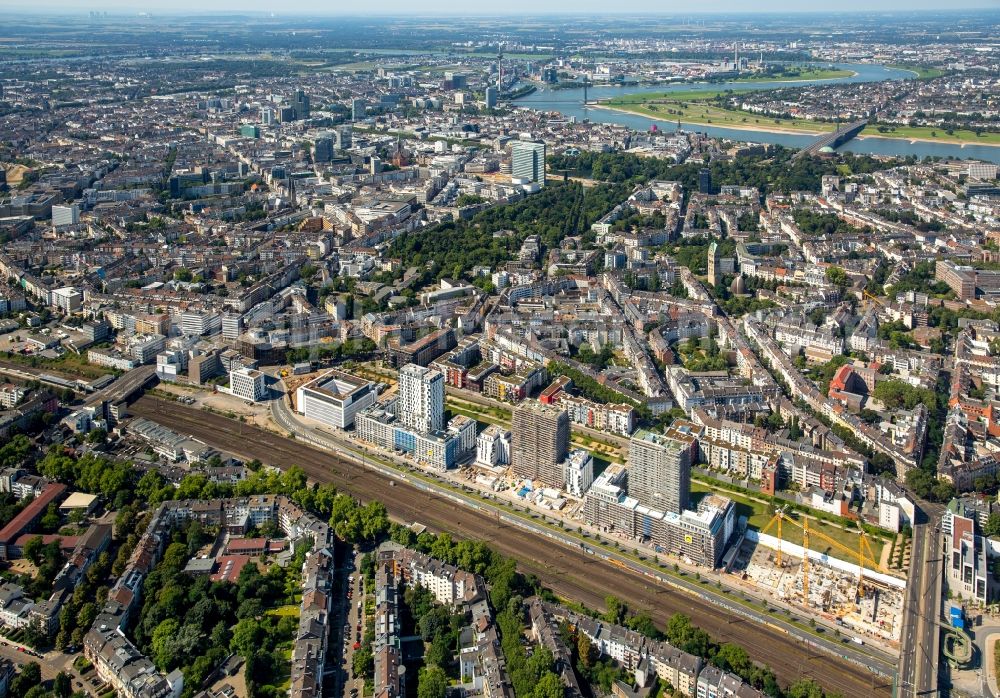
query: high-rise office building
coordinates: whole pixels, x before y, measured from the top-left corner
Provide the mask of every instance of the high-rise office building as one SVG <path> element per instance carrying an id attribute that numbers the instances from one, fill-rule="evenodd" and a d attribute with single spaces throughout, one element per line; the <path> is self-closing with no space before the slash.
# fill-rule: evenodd
<path id="1" fill-rule="evenodd" d="M 544 185 L 545 181 L 545 169 L 546 147 L 545 143 L 525 141 L 514 141 L 512 145 L 512 177 L 524 179 Z"/>
<path id="2" fill-rule="evenodd" d="M 445 71 L 445 80 L 451 83 L 451 89 L 461 90 L 467 87 L 467 78 L 465 74 L 451 71 Z"/>
<path id="3" fill-rule="evenodd" d="M 490 86 L 485 89 L 485 106 L 488 108 L 493 108 L 497 107 L 498 97 L 497 87 Z"/>
<path id="4" fill-rule="evenodd" d="M 702 168 L 699 172 L 699 192 L 705 194 L 711 194 L 712 190 L 711 173 L 708 168 Z"/>
<path id="5" fill-rule="evenodd" d="M 351 117 L 353 121 L 358 121 L 364 119 L 366 115 L 366 105 L 363 99 L 352 99 L 351 104 Z"/>
<path id="6" fill-rule="evenodd" d="M 445 392 L 444 377 L 439 371 L 413 364 L 408 364 L 399 371 L 399 389 L 400 409 L 398 417 L 406 426 L 421 433 L 442 430 L 444 426 L 444 396 Z"/>
<path id="7" fill-rule="evenodd" d="M 322 138 L 317 138 L 314 144 L 314 158 L 315 162 L 330 162 L 333 157 L 334 146 L 332 137 L 320 137 Z"/>
<path id="8" fill-rule="evenodd" d="M 308 119 L 310 116 L 310 101 L 309 96 L 305 94 L 302 90 L 297 90 L 295 93 L 293 103 L 293 107 L 296 119 Z"/>
<path id="9" fill-rule="evenodd" d="M 75 225 L 80 222 L 80 210 L 78 204 L 70 204 L 68 205 L 56 205 L 52 206 L 52 226 L 57 227 Z"/>
<path id="10" fill-rule="evenodd" d="M 260 118 L 262 125 L 269 126 L 274 124 L 276 119 L 276 114 L 274 109 L 270 107 L 262 107 L 260 111 Z"/>
<path id="11" fill-rule="evenodd" d="M 337 127 L 332 134 L 334 142 L 334 147 L 339 150 L 345 150 L 351 148 L 352 146 L 353 129 L 351 125 L 345 124 Z"/>
<path id="12" fill-rule="evenodd" d="M 669 429 L 664 435 L 644 430 L 638 431 L 629 441 L 628 470 L 628 493 L 642 504 L 656 510 L 678 514 L 688 508 L 689 502 L 691 467 L 696 458 L 697 440 L 694 435 L 677 429 Z"/>
<path id="13" fill-rule="evenodd" d="M 565 477 L 563 463 L 568 454 L 570 438 L 570 423 L 567 411 L 554 409 L 529 400 L 514 409 L 512 431 L 511 464 L 513 471 L 517 476 L 530 479 L 546 486 L 562 489 L 565 485 Z"/>

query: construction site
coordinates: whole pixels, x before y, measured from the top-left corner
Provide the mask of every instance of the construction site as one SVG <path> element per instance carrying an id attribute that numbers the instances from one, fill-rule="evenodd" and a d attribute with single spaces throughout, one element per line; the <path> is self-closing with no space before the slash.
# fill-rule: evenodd
<path id="1" fill-rule="evenodd" d="M 836 625 L 855 642 L 875 641 L 884 646 L 898 647 L 902 629 L 905 579 L 889 574 L 874 557 L 864 531 L 859 528 L 857 534 L 857 549 L 852 549 L 818 531 L 810 530 L 808 517 L 797 520 L 781 509 L 759 533 L 750 531 L 735 553 L 730 570 L 748 587 L 801 611 L 807 616 L 816 616 Z M 802 544 L 788 541 L 789 528 L 794 529 Z"/>

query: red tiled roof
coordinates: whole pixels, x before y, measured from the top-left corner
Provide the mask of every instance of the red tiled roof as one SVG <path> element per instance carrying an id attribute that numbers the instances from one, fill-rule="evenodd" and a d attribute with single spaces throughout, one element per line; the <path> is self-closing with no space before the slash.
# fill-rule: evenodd
<path id="1" fill-rule="evenodd" d="M 67 489 L 66 485 L 59 483 L 49 483 L 42 492 L 8 523 L 0 532 L 0 544 L 7 545 L 24 531 L 36 517 L 40 516 L 50 504 L 62 495 Z"/>

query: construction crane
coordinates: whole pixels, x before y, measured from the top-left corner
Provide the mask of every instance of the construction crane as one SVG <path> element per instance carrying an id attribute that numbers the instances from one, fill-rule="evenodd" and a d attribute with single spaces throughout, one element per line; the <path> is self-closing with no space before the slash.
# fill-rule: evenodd
<path id="1" fill-rule="evenodd" d="M 765 534 L 776 524 L 778 535 L 778 544 L 777 565 L 781 567 L 782 545 L 782 525 L 785 521 L 801 529 L 803 533 L 803 598 L 808 603 L 809 575 L 809 539 L 810 535 L 817 537 L 826 544 L 846 555 L 848 559 L 857 563 L 858 567 L 858 599 L 864 596 L 864 569 L 866 565 L 877 571 L 886 571 L 879 562 L 875 561 L 873 552 L 867 538 L 867 534 L 859 525 L 858 536 L 858 550 L 854 550 L 816 529 L 810 530 L 808 518 L 804 518 L 801 523 L 790 517 L 783 506 L 775 511 L 774 516 L 760 533 Z"/>
<path id="2" fill-rule="evenodd" d="M 803 535 L 803 552 L 802 561 L 803 581 L 803 603 L 809 605 L 809 564 L 808 519 L 804 519 L 802 527 Z"/>
<path id="3" fill-rule="evenodd" d="M 867 289 L 863 291 L 863 298 L 866 304 L 869 302 L 873 303 L 884 309 L 885 307 L 884 303 L 876 296 L 870 292 Z"/>
<path id="4" fill-rule="evenodd" d="M 775 510 L 775 514 L 765 527 L 761 531 L 761 535 L 768 534 L 773 525 L 777 524 L 778 542 L 776 561 L 778 567 L 782 567 L 782 522 L 785 517 L 785 507 L 780 507 Z"/>

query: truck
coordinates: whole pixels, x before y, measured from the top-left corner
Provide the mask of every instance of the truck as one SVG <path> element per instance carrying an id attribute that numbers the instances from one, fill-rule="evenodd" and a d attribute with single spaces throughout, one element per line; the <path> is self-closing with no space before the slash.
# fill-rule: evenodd
<path id="1" fill-rule="evenodd" d="M 863 645 L 864 643 L 863 639 L 862 639 L 858 637 L 852 637 L 852 641 L 857 644 L 859 645 Z"/>

